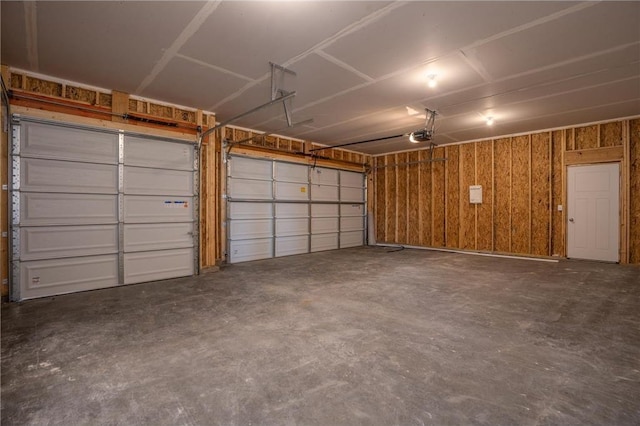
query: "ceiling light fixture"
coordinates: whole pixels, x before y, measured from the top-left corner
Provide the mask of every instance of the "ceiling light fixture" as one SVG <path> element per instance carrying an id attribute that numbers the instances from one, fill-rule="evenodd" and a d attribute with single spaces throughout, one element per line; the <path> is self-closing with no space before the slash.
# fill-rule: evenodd
<path id="1" fill-rule="evenodd" d="M 428 78 L 427 86 L 431 88 L 435 88 L 437 85 L 436 74 L 430 74 L 426 77 Z"/>
<path id="2" fill-rule="evenodd" d="M 487 126 L 492 126 L 494 123 L 494 118 L 492 117 L 488 117 L 487 116 L 486 121 Z"/>

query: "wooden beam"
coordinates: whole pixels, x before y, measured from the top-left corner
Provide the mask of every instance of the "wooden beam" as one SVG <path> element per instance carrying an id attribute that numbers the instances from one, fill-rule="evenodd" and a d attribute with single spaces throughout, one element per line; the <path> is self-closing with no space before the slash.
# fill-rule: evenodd
<path id="1" fill-rule="evenodd" d="M 114 90 L 112 93 L 112 113 L 121 115 L 120 116 L 116 115 L 112 116 L 112 121 L 123 123 L 127 121 L 122 117 L 129 112 L 129 94 L 122 92 Z"/>
<path id="2" fill-rule="evenodd" d="M 569 165 L 588 164 L 608 162 L 621 161 L 624 157 L 624 146 L 614 146 L 610 147 L 589 149 L 578 150 L 567 152 L 564 157 L 565 165 Z"/>

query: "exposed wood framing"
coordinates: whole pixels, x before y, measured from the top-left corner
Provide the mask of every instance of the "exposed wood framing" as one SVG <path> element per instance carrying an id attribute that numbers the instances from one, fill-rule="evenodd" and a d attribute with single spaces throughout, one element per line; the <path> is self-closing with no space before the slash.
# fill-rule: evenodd
<path id="1" fill-rule="evenodd" d="M 621 185 L 621 262 L 640 263 L 640 119 L 616 121 L 586 126 L 436 148 L 434 154 L 435 158 L 446 157 L 448 161 L 419 163 L 426 158 L 425 150 L 413 155 L 392 154 L 375 158 L 376 164 L 385 166 L 384 172 L 375 173 L 376 179 L 391 178 L 377 188 L 375 205 L 378 220 L 387 223 L 385 242 L 403 244 L 408 240 L 398 226 L 406 221 L 409 225 L 408 237 L 412 245 L 411 230 L 416 228 L 421 236 L 417 245 L 487 252 L 519 254 L 537 257 L 566 256 L 566 169 L 567 165 L 622 161 Z M 483 185 L 483 203 L 471 206 L 468 199 L 468 187 L 473 184 Z M 417 203 L 419 209 L 417 216 L 411 207 L 416 201 L 404 186 L 398 191 L 398 174 L 410 189 L 417 183 L 420 194 Z M 408 177 L 403 169 L 408 166 Z"/>

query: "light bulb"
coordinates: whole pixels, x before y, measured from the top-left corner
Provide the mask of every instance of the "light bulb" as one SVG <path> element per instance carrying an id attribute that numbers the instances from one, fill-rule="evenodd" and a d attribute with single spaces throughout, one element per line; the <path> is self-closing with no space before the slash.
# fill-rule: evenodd
<path id="1" fill-rule="evenodd" d="M 494 120 L 493 117 L 487 117 L 486 119 L 486 123 L 488 126 L 492 126 L 494 124 Z"/>
<path id="2" fill-rule="evenodd" d="M 413 143 L 417 143 L 419 142 L 415 139 L 414 134 L 413 132 L 412 132 L 409 137 L 410 142 Z"/>
<path id="3" fill-rule="evenodd" d="M 427 81 L 428 87 L 433 88 L 437 86 L 436 76 L 435 74 L 432 74 L 428 75 L 428 83 Z"/>

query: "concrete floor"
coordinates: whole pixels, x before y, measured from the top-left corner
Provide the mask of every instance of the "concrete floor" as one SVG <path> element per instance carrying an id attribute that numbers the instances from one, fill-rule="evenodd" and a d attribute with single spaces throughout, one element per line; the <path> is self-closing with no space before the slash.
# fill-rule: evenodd
<path id="1" fill-rule="evenodd" d="M 391 252 L 384 248 L 358 248 L 235 265 L 198 277 L 116 288 L 2 306 L 2 352 L 1 419 L 3 425 L 48 424 L 248 425 L 253 424 L 365 425 L 478 424 L 504 425 L 555 424 L 640 425 L 640 267 L 571 261 L 551 263 L 415 250 Z"/>

